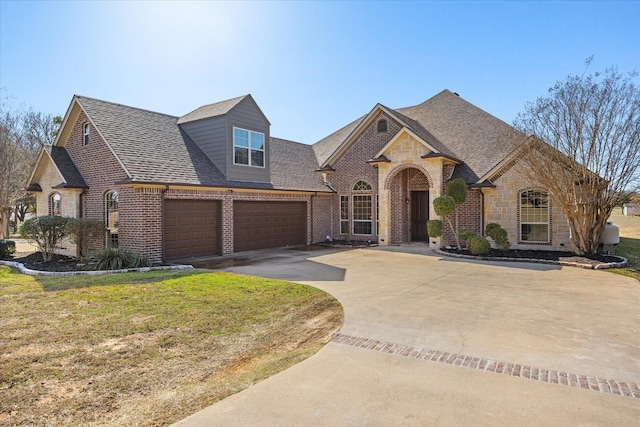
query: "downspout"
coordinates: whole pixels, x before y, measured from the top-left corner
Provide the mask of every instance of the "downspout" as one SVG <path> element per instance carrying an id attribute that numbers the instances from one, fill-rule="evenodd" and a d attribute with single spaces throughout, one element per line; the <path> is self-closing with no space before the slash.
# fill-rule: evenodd
<path id="1" fill-rule="evenodd" d="M 164 189 L 161 190 L 161 228 L 162 226 L 161 235 L 161 242 L 162 250 L 161 259 L 164 264 L 165 260 L 165 238 L 164 234 L 165 216 L 165 195 L 168 190 L 170 185 L 166 184 Z"/>
<path id="2" fill-rule="evenodd" d="M 314 199 L 317 195 L 317 192 L 314 192 L 310 197 L 310 210 L 311 208 L 310 217 L 311 224 L 310 229 L 310 244 L 313 243 L 314 239 L 314 206 L 313 201 L 314 203 Z"/>

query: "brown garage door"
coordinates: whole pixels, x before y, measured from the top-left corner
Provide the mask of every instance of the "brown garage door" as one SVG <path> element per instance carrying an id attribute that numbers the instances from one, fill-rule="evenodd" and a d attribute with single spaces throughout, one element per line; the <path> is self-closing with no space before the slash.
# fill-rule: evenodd
<path id="1" fill-rule="evenodd" d="M 213 255 L 221 255 L 221 206 L 219 201 L 199 200 L 165 200 L 164 211 L 164 259 L 174 259 Z"/>
<path id="2" fill-rule="evenodd" d="M 304 244 L 306 243 L 306 227 L 307 219 L 305 202 L 243 202 L 235 201 L 234 206 L 234 251 L 237 252 L 258 249 Z"/>

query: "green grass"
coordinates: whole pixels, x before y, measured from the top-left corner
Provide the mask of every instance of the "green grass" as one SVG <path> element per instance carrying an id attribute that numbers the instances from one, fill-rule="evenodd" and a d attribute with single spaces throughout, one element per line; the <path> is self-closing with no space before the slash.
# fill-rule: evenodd
<path id="1" fill-rule="evenodd" d="M 610 219 L 613 223 L 619 227 L 620 237 L 620 243 L 616 248 L 616 254 L 625 258 L 628 260 L 628 268 L 622 269 L 616 269 L 606 270 L 614 273 L 636 278 L 640 281 L 640 217 L 636 216 L 623 216 L 621 209 L 617 208 L 613 213 Z"/>
<path id="2" fill-rule="evenodd" d="M 0 391 L 0 423 L 51 425 L 166 425 L 303 359 L 318 350 L 342 323 L 342 312 L 338 303 L 326 293 L 311 287 L 274 280 L 224 273 L 208 273 L 196 271 L 168 271 L 97 276 L 35 277 L 18 274 L 6 267 L 0 267 Z"/>

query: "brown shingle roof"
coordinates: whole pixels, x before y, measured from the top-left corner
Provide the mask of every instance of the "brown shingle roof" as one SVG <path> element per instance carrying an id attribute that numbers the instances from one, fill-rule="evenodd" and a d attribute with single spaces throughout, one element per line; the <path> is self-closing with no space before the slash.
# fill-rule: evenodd
<path id="1" fill-rule="evenodd" d="M 59 147 L 46 147 L 47 150 L 56 166 L 62 175 L 64 182 L 55 187 L 68 188 L 88 188 L 88 186 L 74 163 L 67 152 L 65 148 Z"/>
<path id="2" fill-rule="evenodd" d="M 270 153 L 272 177 L 272 183 L 228 180 L 216 167 L 187 134 L 180 129 L 177 117 L 80 96 L 75 97 L 131 176 L 122 178 L 121 182 L 135 182 L 242 188 L 312 191 L 328 191 L 320 181 L 319 174 L 314 172 L 318 165 L 311 146 L 273 138 Z M 246 97 L 234 98 L 239 101 Z"/>
<path id="3" fill-rule="evenodd" d="M 525 135 L 506 123 L 470 103 L 448 90 L 445 90 L 417 106 L 398 109 L 397 111 L 416 121 L 421 126 L 441 142 L 446 149 L 442 152 L 461 160 L 465 163 L 457 166 L 453 178 L 462 178 L 468 183 L 474 183 L 515 150 L 526 139 Z"/>
<path id="4" fill-rule="evenodd" d="M 271 156 L 271 177 L 274 188 L 281 189 L 290 189 L 322 192 L 329 191 L 328 187 L 323 184 L 320 174 L 314 171 L 318 169 L 318 164 L 314 154 L 313 147 L 309 145 L 272 137 L 270 154 Z"/>
<path id="5" fill-rule="evenodd" d="M 243 95 L 235 98 L 203 106 L 179 118 L 177 122 L 179 124 L 209 118 L 220 116 L 226 114 L 234 107 L 249 95 Z"/>

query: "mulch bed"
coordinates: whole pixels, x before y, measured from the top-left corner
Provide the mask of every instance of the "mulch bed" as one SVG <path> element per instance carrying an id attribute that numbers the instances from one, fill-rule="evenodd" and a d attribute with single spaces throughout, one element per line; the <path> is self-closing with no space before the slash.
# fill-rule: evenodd
<path id="1" fill-rule="evenodd" d="M 477 257 L 485 257 L 502 258 L 529 259 L 549 261 L 558 261 L 582 264 L 591 265 L 599 265 L 605 263 L 617 263 L 621 261 L 620 257 L 601 254 L 591 255 L 577 255 L 571 252 L 557 251 L 518 250 L 514 249 L 503 251 L 495 249 L 491 249 L 489 253 Z M 443 252 L 462 255 L 475 256 L 468 250 L 459 250 L 452 248 L 441 248 Z"/>
<path id="2" fill-rule="evenodd" d="M 28 255 L 11 259 L 10 261 L 22 263 L 27 268 L 33 270 L 55 272 L 82 271 L 89 271 L 96 270 L 96 263 L 82 263 L 76 258 L 54 254 L 51 262 L 44 262 L 41 252 L 37 252 Z"/>

